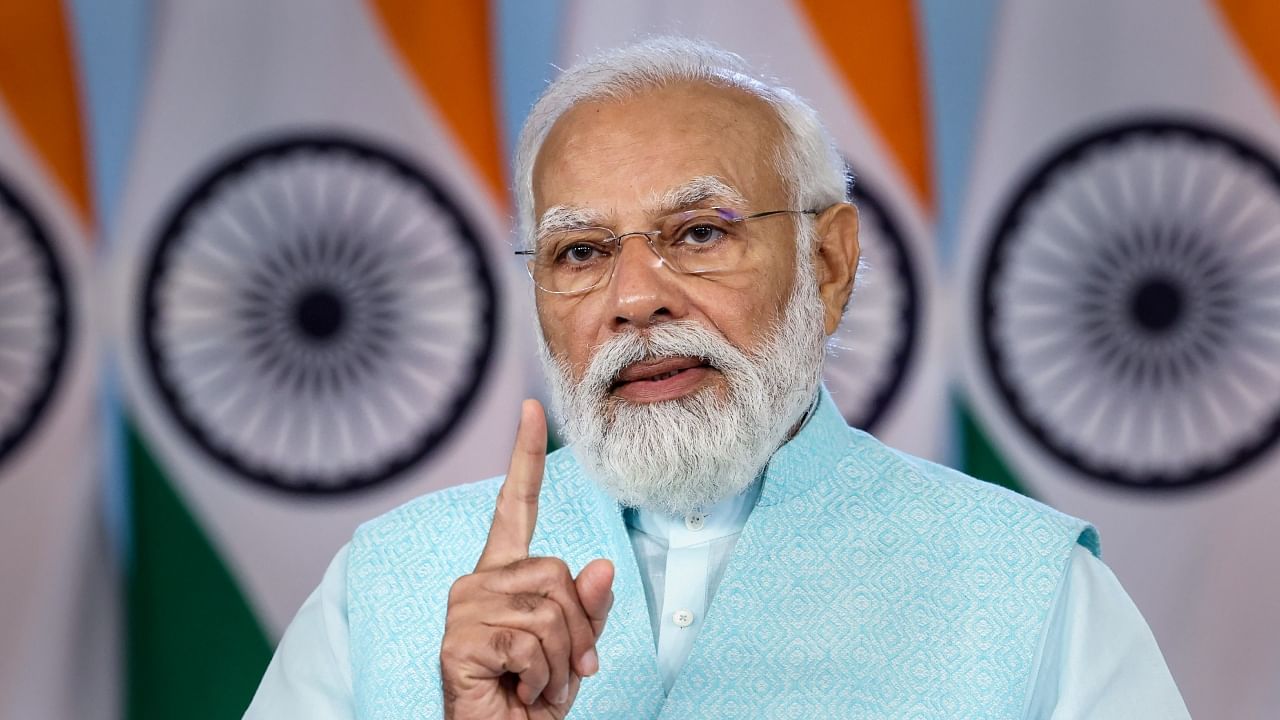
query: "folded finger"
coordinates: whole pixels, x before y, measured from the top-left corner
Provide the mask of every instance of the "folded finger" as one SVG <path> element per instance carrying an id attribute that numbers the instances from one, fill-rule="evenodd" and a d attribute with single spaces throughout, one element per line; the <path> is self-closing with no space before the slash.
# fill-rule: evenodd
<path id="1" fill-rule="evenodd" d="M 529 594 L 508 595 L 504 602 L 483 609 L 483 624 L 495 628 L 506 627 L 530 634 L 538 639 L 547 663 L 549 675 L 542 692 L 548 703 L 560 703 L 566 695 L 571 672 L 570 657 L 571 644 L 568 629 L 559 604 L 545 597 Z"/>
<path id="2" fill-rule="evenodd" d="M 598 634 L 593 627 L 592 620 L 578 595 L 577 587 L 567 565 L 557 558 L 529 558 L 509 565 L 502 572 L 492 574 L 487 581 L 487 588 L 491 591 L 507 595 L 536 594 L 553 601 L 559 605 L 568 629 L 572 667 L 579 675 L 588 676 L 593 675 L 599 665 L 595 659 L 594 648 Z"/>
<path id="3" fill-rule="evenodd" d="M 488 648 L 497 663 L 497 669 L 517 675 L 518 679 L 516 691 L 519 698 L 526 705 L 532 705 L 547 687 L 551 676 L 550 668 L 544 653 L 542 643 L 534 634 L 510 627 L 489 627 Z"/>

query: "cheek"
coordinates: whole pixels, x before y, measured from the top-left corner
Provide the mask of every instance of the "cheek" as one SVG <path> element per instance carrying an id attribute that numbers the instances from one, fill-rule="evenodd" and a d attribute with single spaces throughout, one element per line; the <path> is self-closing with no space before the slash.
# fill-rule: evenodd
<path id="1" fill-rule="evenodd" d="M 567 361 L 576 372 L 585 366 L 584 358 L 586 351 L 584 346 L 588 336 L 584 329 L 580 326 L 582 314 L 574 312 L 558 303 L 538 303 L 538 319 L 547 348 L 552 357 L 560 361 Z"/>
<path id="2" fill-rule="evenodd" d="M 762 243 L 762 254 L 755 260 L 755 264 L 750 275 L 749 290 L 754 296 L 755 311 L 766 314 L 770 317 L 782 315 L 794 285 L 797 258 L 794 244 L 780 238 L 776 242 Z"/>
<path id="3" fill-rule="evenodd" d="M 772 327 L 784 317 L 787 303 L 792 292 L 794 281 L 794 263 L 780 264 L 763 277 L 759 278 L 748 297 L 747 322 L 755 328 L 757 336 L 762 339 Z"/>
<path id="4" fill-rule="evenodd" d="M 757 351 L 769 338 L 772 329 L 781 318 L 785 304 L 785 292 L 782 300 L 777 300 L 773 286 L 757 284 L 746 288 L 727 290 L 723 288 L 712 296 L 705 297 L 700 305 L 706 322 L 727 341 L 734 346 L 747 351 Z"/>

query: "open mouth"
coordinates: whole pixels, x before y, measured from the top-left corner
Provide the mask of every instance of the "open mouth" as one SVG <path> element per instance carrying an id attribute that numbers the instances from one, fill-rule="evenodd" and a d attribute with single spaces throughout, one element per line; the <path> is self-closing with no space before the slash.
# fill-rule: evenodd
<path id="1" fill-rule="evenodd" d="M 697 390 L 717 371 L 702 357 L 672 357 L 637 363 L 628 366 L 621 371 L 610 388 L 610 393 L 634 402 L 653 402 L 681 397 Z"/>

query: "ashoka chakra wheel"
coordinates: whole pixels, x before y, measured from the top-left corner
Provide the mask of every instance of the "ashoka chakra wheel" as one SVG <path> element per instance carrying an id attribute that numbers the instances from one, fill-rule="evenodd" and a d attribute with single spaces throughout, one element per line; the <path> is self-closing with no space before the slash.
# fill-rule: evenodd
<path id="1" fill-rule="evenodd" d="M 921 301 L 918 283 L 908 245 L 888 207 L 860 176 L 852 188 L 851 196 L 860 213 L 859 236 L 864 272 L 859 276 L 849 307 L 833 338 L 837 355 L 827 358 L 824 369 L 824 379 L 843 415 L 852 426 L 872 431 L 896 397 L 912 360 L 916 345 Z"/>
<path id="2" fill-rule="evenodd" d="M 0 463 L 4 462 L 28 439 L 49 405 L 66 363 L 71 325 L 68 288 L 52 240 L 41 223 L 8 183 L 0 178 Z"/>
<path id="3" fill-rule="evenodd" d="M 141 337 L 149 375 L 171 417 L 202 450 L 241 477 L 279 489 L 304 492 L 336 492 L 364 487 L 386 480 L 425 458 L 459 422 L 475 395 L 493 351 L 498 305 L 495 284 L 474 228 L 438 183 L 390 151 L 344 137 L 292 137 L 239 152 L 202 177 L 179 203 L 155 242 L 143 283 Z"/>
<path id="4" fill-rule="evenodd" d="M 1138 488 L 1184 487 L 1224 477 L 1272 447 L 1280 434 L 1280 169 L 1261 150 L 1219 129 L 1159 119 L 1126 123 L 1092 131 L 1074 140 L 1035 167 L 1002 216 L 989 248 L 980 287 L 979 321 L 987 367 L 1006 408 L 1046 450 L 1091 478 Z"/>

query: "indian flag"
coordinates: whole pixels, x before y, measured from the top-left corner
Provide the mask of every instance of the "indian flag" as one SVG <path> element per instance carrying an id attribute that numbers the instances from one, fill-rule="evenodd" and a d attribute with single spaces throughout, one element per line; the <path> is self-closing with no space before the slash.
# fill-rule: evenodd
<path id="1" fill-rule="evenodd" d="M 102 521 L 96 430 L 96 338 L 91 279 L 93 215 L 82 135 L 80 102 L 67 17 L 60 3 L 0 2 L 0 610 L 0 718 L 117 718 L 117 564 Z"/>
<path id="2" fill-rule="evenodd" d="M 945 362 L 933 220 L 934 210 L 923 82 L 914 13 L 908 3 L 841 3 L 816 0 L 725 0 L 604 3 L 581 0 L 566 7 L 565 63 L 652 33 L 674 33 L 702 38 L 738 54 L 797 92 L 816 108 L 854 173 L 853 200 L 859 209 L 863 268 L 847 314 L 833 341 L 837 352 L 827 360 L 825 382 L 847 420 L 895 447 L 926 457 L 940 458 L 946 450 L 948 421 Z"/>
<path id="3" fill-rule="evenodd" d="M 488 22 L 484 5 L 443 0 L 340 2 L 230 0 L 166 5 L 153 20 L 153 63 L 118 234 L 113 293 L 120 360 L 126 382 L 135 556 L 129 580 L 129 707 L 132 717 L 229 718 L 243 713 L 279 636 L 334 554 L 359 523 L 427 491 L 500 473 L 516 422 L 532 338 L 510 250 L 493 100 Z"/>
<path id="4" fill-rule="evenodd" d="M 1275 44 L 1280 5 L 1264 1 L 1134 0 L 1121 3 L 1006 3 L 1000 18 L 960 250 L 962 269 L 957 324 L 963 328 L 964 388 L 970 416 L 967 438 L 971 472 L 1011 483 L 1100 527 L 1106 557 L 1149 621 L 1193 715 L 1200 717 L 1275 717 L 1280 709 L 1280 573 L 1276 573 L 1280 531 L 1280 339 L 1280 57 Z"/>

